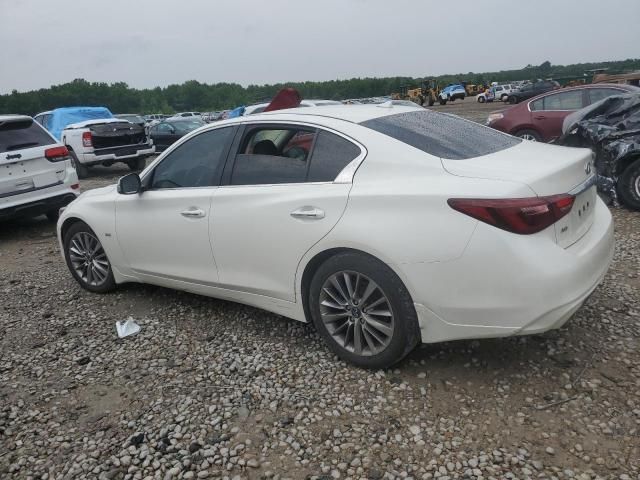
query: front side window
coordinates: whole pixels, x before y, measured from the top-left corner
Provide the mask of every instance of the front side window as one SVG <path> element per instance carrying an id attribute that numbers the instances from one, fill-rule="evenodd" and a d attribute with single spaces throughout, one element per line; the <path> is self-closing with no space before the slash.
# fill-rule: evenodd
<path id="1" fill-rule="evenodd" d="M 181 188 L 202 187 L 215 185 L 226 156 L 227 151 L 235 130 L 232 126 L 207 131 L 189 139 L 174 150 L 157 165 L 152 174 L 151 189 L 162 189 Z"/>
<path id="2" fill-rule="evenodd" d="M 544 102 L 544 110 L 549 111 L 555 111 L 577 110 L 583 108 L 583 94 L 582 90 L 573 90 L 550 95 L 543 98 Z"/>
<path id="3" fill-rule="evenodd" d="M 173 128 L 170 124 L 166 123 L 160 123 L 155 126 L 151 129 L 153 133 L 162 134 L 169 134 L 173 133 Z"/>

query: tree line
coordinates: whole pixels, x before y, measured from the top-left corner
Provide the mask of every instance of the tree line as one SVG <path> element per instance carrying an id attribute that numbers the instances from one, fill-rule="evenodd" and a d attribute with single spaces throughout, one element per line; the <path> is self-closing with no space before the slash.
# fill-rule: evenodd
<path id="1" fill-rule="evenodd" d="M 21 92 L 14 90 L 9 94 L 0 95 L 0 113 L 18 113 L 31 115 L 58 107 L 84 105 L 105 106 L 115 113 L 173 113 L 179 111 L 214 111 L 268 100 L 280 89 L 286 86 L 297 88 L 303 98 L 332 99 L 338 100 L 389 95 L 394 92 L 398 92 L 404 87 L 418 87 L 426 76 L 421 78 L 401 77 L 369 78 L 355 78 L 342 80 L 297 82 L 266 85 L 249 85 L 245 87 L 235 83 L 225 83 L 207 84 L 192 80 L 183 83 L 149 89 L 135 89 L 122 82 L 111 83 L 91 82 L 82 79 L 33 91 Z M 607 68 L 609 73 L 618 73 L 640 69 L 640 59 L 628 59 L 621 61 L 616 61 L 567 65 L 552 65 L 548 60 L 537 66 L 529 65 L 521 69 L 479 73 L 470 72 L 432 77 L 440 85 L 463 82 L 478 84 L 547 78 L 553 78 L 561 82 L 584 77 L 586 71 L 598 68 Z"/>

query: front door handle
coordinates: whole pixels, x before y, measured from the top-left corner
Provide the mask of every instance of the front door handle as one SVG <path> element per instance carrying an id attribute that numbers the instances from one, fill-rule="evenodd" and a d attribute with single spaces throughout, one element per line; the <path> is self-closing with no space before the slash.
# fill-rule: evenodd
<path id="1" fill-rule="evenodd" d="M 543 120 L 547 118 L 546 116 L 538 115 L 540 116 L 535 116 L 534 119 L 539 120 Z"/>
<path id="2" fill-rule="evenodd" d="M 201 218 L 205 217 L 205 213 L 203 210 L 196 208 L 192 208 L 181 212 L 181 215 L 188 218 Z"/>
<path id="3" fill-rule="evenodd" d="M 309 206 L 305 206 L 297 209 L 293 211 L 290 215 L 295 218 L 306 219 L 321 219 L 325 217 L 325 212 L 321 209 L 315 207 Z"/>

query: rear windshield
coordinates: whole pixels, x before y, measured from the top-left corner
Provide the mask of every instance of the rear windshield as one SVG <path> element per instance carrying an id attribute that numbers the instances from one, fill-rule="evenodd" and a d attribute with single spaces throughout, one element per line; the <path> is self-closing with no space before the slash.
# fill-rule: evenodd
<path id="1" fill-rule="evenodd" d="M 0 153 L 54 144 L 54 140 L 33 120 L 29 119 L 28 120 L 10 121 L 0 121 Z"/>
<path id="2" fill-rule="evenodd" d="M 361 125 L 367 127 L 410 145 L 432 155 L 446 159 L 459 160 L 482 156 L 506 149 L 519 144 L 521 140 L 461 118 L 428 110 L 422 110 L 413 112 L 403 113 L 373 119 L 362 122 Z"/>

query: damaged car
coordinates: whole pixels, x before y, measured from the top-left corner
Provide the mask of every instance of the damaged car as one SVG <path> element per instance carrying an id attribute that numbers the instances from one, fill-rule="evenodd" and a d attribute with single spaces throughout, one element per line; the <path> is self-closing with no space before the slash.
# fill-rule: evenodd
<path id="1" fill-rule="evenodd" d="M 567 116 L 563 125 L 563 136 L 556 142 L 562 145 L 591 148 L 595 155 L 595 167 L 598 177 L 598 189 L 607 200 L 614 204 L 620 203 L 635 210 L 640 210 L 640 93 L 630 93 L 611 96 Z"/>

